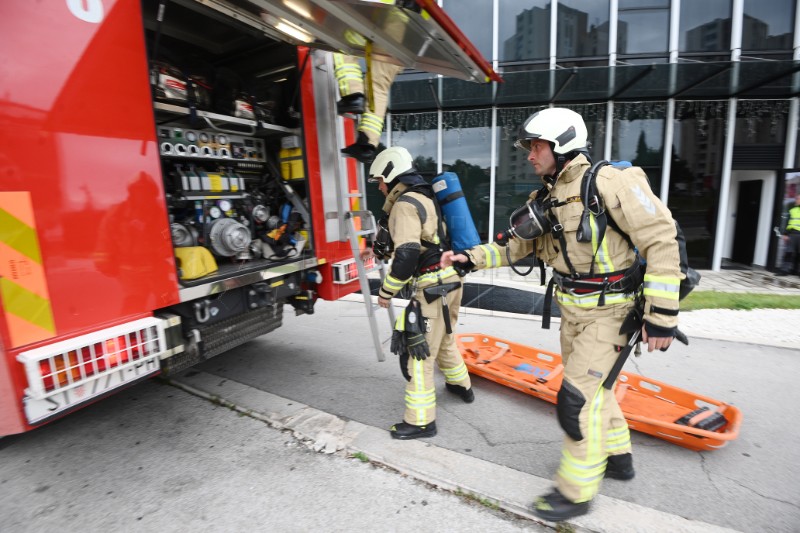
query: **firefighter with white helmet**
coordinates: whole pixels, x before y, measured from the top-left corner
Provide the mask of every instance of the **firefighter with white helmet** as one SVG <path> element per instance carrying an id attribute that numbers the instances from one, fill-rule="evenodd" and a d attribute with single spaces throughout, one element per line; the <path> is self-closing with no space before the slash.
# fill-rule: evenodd
<path id="1" fill-rule="evenodd" d="M 401 369 L 408 382 L 405 391 L 405 411 L 403 421 L 391 427 L 391 436 L 400 440 L 436 436 L 436 397 L 433 371 L 436 364 L 445 376 L 446 388 L 467 403 L 475 400 L 467 368 L 456 345 L 452 328 L 456 323 L 462 296 L 461 278 L 452 266 L 442 268 L 439 263 L 447 241 L 444 223 L 431 187 L 418 173 L 408 150 L 401 147 L 392 147 L 378 153 L 369 170 L 369 181 L 377 184 L 386 198 L 383 210 L 389 218 L 384 227 L 389 231 L 377 237 L 374 250 L 380 260 L 393 256 L 390 271 L 379 290 L 378 301 L 381 307 L 387 308 L 395 296 L 407 285 L 411 285 L 411 301 L 397 321 L 392 341 L 392 351 L 400 355 Z"/>
<path id="2" fill-rule="evenodd" d="M 473 269 L 505 266 L 533 253 L 552 267 L 555 296 L 561 312 L 560 340 L 564 367 L 562 385 L 557 398 L 557 417 L 565 434 L 561 462 L 555 478 L 555 489 L 533 502 L 533 511 L 544 520 L 559 521 L 586 513 L 603 477 L 626 480 L 634 476 L 629 429 L 614 394 L 614 381 L 618 375 L 616 362 L 631 338 L 640 333 L 649 350 L 668 348 L 676 334 L 681 273 L 675 226 L 670 212 L 651 191 L 645 174 L 638 166 L 623 170 L 604 165 L 596 174 L 597 199 L 589 210 L 582 201 L 583 176 L 591 166 L 586 127 L 581 115 L 564 108 L 547 108 L 531 115 L 520 128 L 516 146 L 528 152 L 528 159 L 545 185 L 531 195 L 527 208 L 531 222 L 509 233 L 512 237 L 505 246 L 497 243 L 479 245 L 463 254 L 443 253 L 443 266 L 459 260 Z M 605 215 L 610 216 L 608 231 L 598 238 L 598 221 Z"/>

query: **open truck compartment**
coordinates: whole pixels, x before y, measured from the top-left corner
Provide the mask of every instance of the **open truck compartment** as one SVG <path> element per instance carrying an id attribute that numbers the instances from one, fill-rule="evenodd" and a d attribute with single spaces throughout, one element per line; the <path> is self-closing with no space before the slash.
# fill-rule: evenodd
<path id="1" fill-rule="evenodd" d="M 242 21 L 247 11 L 223 13 L 194 1 L 168 2 L 162 11 L 158 0 L 143 0 L 143 14 L 157 134 L 172 241 L 181 285 L 188 287 L 247 274 L 277 264 L 313 256 L 302 147 L 296 46 L 270 37 Z M 282 174 L 280 157 L 284 153 L 287 160 Z"/>

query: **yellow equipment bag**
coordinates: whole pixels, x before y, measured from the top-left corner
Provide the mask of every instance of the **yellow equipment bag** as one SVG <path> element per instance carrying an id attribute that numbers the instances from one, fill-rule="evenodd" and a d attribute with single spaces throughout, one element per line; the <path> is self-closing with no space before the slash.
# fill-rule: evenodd
<path id="1" fill-rule="evenodd" d="M 202 247 L 179 247 L 174 249 L 177 265 L 179 269 L 179 275 L 181 279 L 189 280 L 196 279 L 217 271 L 218 267 L 216 262 L 210 251 Z"/>

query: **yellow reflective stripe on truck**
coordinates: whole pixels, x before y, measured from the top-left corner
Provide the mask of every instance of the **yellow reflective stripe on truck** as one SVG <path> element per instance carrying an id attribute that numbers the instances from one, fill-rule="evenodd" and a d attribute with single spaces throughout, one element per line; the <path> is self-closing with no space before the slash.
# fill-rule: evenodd
<path id="1" fill-rule="evenodd" d="M 12 347 L 20 346 L 53 336 L 56 332 L 47 283 L 42 260 L 30 196 L 29 192 L 0 192 L 0 296 L 10 337 Z"/>

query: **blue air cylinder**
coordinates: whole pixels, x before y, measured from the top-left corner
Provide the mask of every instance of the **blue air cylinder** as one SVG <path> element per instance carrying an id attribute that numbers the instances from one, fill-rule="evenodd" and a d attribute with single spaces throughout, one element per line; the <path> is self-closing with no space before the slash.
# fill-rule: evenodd
<path id="1" fill-rule="evenodd" d="M 458 252 L 466 250 L 478 245 L 481 241 L 470 213 L 458 176 L 452 172 L 445 172 L 435 177 L 432 181 L 432 186 L 447 226 L 447 232 L 450 238 L 452 249 Z"/>

